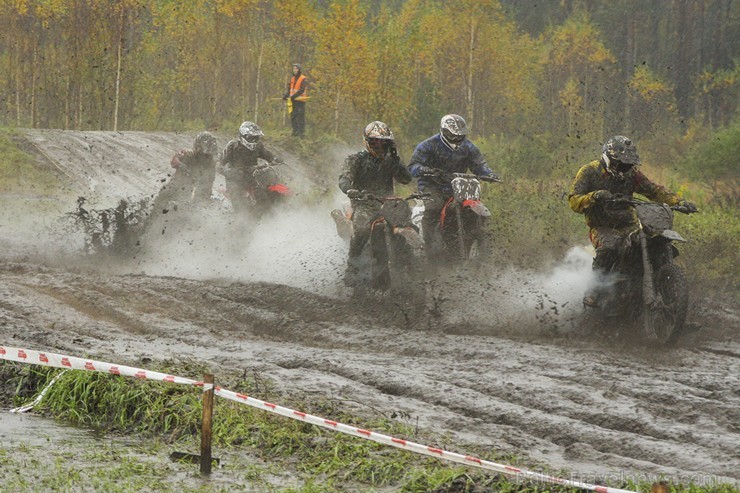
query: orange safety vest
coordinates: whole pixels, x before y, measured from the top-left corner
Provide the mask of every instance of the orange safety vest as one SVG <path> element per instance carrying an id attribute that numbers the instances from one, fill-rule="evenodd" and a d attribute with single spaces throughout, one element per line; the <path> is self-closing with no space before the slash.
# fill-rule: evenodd
<path id="1" fill-rule="evenodd" d="M 306 77 L 302 74 L 297 78 L 293 76 L 290 83 L 290 96 L 292 96 L 299 91 L 302 84 Z M 307 92 L 307 87 L 301 96 L 294 99 L 297 101 L 304 101 L 308 99 Z"/>

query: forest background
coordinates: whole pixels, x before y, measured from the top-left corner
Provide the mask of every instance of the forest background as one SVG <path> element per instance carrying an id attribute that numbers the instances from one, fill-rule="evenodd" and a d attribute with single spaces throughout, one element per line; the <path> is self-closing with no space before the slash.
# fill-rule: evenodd
<path id="1" fill-rule="evenodd" d="M 648 175 L 698 203 L 703 213 L 681 221 L 681 231 L 696 239 L 689 254 L 701 256 L 700 278 L 736 290 L 740 228 L 737 215 L 740 126 L 737 115 L 740 98 L 740 2 L 729 0 L 361 0 L 312 0 L 302 2 L 245 0 L 0 0 L 0 122 L 4 126 L 85 130 L 217 131 L 232 134 L 243 119 L 257 121 L 272 139 L 289 141 L 286 107 L 281 100 L 294 62 L 301 63 L 309 80 L 308 137 L 297 144 L 304 153 L 339 142 L 359 147 L 362 128 L 372 119 L 390 124 L 406 158 L 419 141 L 437 132 L 442 114 L 463 114 L 473 132 L 471 136 L 506 182 L 502 187 L 487 187 L 486 198 L 498 212 L 492 223 L 522 264 L 543 257 L 543 250 L 559 256 L 570 242 L 563 238 L 586 235 L 582 219 L 568 210 L 564 200 L 570 181 L 580 165 L 598 157 L 602 140 L 613 134 L 630 135 L 636 142 Z M 25 174 L 16 165 L 3 166 L 3 189 Z M 521 248 L 532 243 L 532 231 L 538 232 L 543 249 Z"/>

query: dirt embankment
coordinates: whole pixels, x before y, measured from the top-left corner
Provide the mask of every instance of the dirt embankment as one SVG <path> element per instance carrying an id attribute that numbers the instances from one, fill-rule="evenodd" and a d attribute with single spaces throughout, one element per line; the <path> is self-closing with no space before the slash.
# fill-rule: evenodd
<path id="1" fill-rule="evenodd" d="M 693 324 L 702 326 L 674 349 L 651 351 L 624 335 L 594 334 L 581 324 L 579 279 L 585 264 L 577 259 L 544 274 L 500 268 L 478 280 L 462 279 L 452 292 L 427 293 L 444 309 L 444 317 L 420 316 L 409 322 L 404 302 L 378 295 L 356 303 L 338 281 L 347 247 L 335 234 L 328 213 L 333 201 L 309 202 L 254 225 L 236 222 L 231 218 L 193 222 L 178 236 L 114 262 L 67 253 L 51 238 L 39 236 L 34 248 L 17 248 L 24 221 L 5 217 L 0 232 L 4 249 L 0 270 L 0 344 L 89 356 L 106 361 L 194 358 L 231 372 L 257 371 L 274 380 L 283 391 L 341 399 L 450 434 L 445 447 L 465 453 L 456 443 L 472 442 L 569 469 L 580 479 L 593 480 L 596 473 L 625 476 L 661 474 L 699 481 L 740 481 L 740 346 L 737 339 L 738 319 L 731 311 L 694 314 Z M 172 149 L 188 145 L 186 136 L 172 135 L 80 133 L 33 131 L 28 138 L 78 185 L 86 183 L 104 196 L 152 193 L 166 172 Z M 312 175 L 294 156 L 290 158 L 295 177 Z M 79 152 L 101 155 L 79 162 Z"/>

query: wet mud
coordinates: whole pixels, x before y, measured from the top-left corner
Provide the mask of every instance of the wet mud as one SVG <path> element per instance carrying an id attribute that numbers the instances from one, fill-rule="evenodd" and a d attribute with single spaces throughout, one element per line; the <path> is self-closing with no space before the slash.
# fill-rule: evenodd
<path id="1" fill-rule="evenodd" d="M 0 265 L 0 343 L 122 363 L 142 359 L 195 359 L 229 372 L 258 372 L 273 380 L 280 391 L 340 399 L 446 435 L 445 448 L 464 453 L 457 443 L 473 443 L 570 471 L 577 480 L 593 481 L 597 474 L 637 479 L 659 475 L 703 483 L 740 481 L 740 353 L 738 316 L 731 308 L 705 303 L 690 313 L 692 330 L 674 348 L 650 348 L 630 333 L 595 329 L 585 322 L 577 277 L 585 264 L 578 254 L 543 274 L 501 267 L 473 274 L 452 274 L 424 287 L 424 300 L 407 303 L 400 294 L 354 298 L 340 282 L 346 245 L 337 235 L 329 213 L 336 204 L 325 201 L 306 205 L 251 225 L 233 226 L 233 218 L 193 221 L 196 227 L 116 258 L 69 252 L 44 235 L 17 235 L 21 223 L 2 221 Z M 64 149 L 65 134 L 56 132 L 43 138 L 56 141 L 46 152 Z M 135 179 L 124 179 L 133 192 L 142 188 Z M 31 247 L 21 239 L 36 238 Z"/>

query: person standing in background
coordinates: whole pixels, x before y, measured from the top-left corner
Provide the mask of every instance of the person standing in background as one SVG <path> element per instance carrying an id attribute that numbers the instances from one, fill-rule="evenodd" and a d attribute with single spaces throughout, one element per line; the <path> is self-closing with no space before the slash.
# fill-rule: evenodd
<path id="1" fill-rule="evenodd" d="M 307 82 L 306 78 L 302 73 L 302 68 L 300 64 L 294 63 L 292 67 L 292 71 L 293 75 L 290 80 L 287 90 L 283 97 L 284 100 L 290 100 L 289 105 L 291 117 L 292 133 L 293 137 L 303 137 L 305 130 L 305 103 L 308 98 L 307 91 Z"/>

